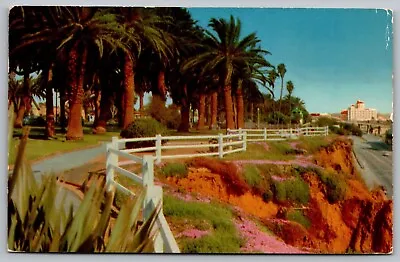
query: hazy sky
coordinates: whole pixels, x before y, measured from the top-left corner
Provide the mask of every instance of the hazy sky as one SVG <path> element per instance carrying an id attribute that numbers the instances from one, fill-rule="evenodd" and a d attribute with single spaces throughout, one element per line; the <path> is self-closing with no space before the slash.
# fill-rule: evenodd
<path id="1" fill-rule="evenodd" d="M 306 102 L 307 109 L 311 112 L 338 112 L 353 103 L 358 99 L 365 101 L 367 107 L 375 108 L 380 112 L 387 113 L 392 111 L 392 15 L 384 10 L 366 9 L 281 9 L 259 8 L 254 9 L 244 8 L 189 8 L 191 15 L 201 26 L 207 28 L 210 18 L 228 18 L 232 15 L 239 18 L 242 23 L 242 36 L 255 32 L 262 41 L 261 46 L 273 54 L 267 57 L 272 64 L 285 63 L 287 70 L 285 81 L 292 80 L 295 86 L 294 95 L 299 96 Z M 275 84 L 280 87 L 280 81 Z"/>

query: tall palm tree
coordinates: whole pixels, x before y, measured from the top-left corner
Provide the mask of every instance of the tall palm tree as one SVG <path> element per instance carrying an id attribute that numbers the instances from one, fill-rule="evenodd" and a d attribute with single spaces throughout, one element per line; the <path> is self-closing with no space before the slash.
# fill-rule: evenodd
<path id="1" fill-rule="evenodd" d="M 289 104 L 290 123 L 291 125 L 292 115 L 292 109 L 291 96 L 293 92 L 294 86 L 293 82 L 292 81 L 288 81 L 286 85 L 286 88 L 288 92 Z"/>
<path id="2" fill-rule="evenodd" d="M 278 74 L 275 69 L 268 71 L 267 82 L 269 86 L 268 90 L 269 90 L 272 96 L 273 104 L 273 119 L 275 119 L 276 112 L 274 111 L 276 110 L 275 105 L 275 83 L 278 76 Z"/>
<path id="3" fill-rule="evenodd" d="M 281 87 L 279 103 L 279 111 L 281 114 L 281 105 L 282 101 L 283 89 L 284 77 L 286 73 L 286 69 L 285 64 L 282 63 L 277 66 L 277 70 L 278 74 L 281 79 Z M 279 118 L 278 121 L 279 123 Z"/>
<path id="4" fill-rule="evenodd" d="M 205 51 L 194 57 L 187 62 L 185 66 L 186 68 L 202 66 L 202 74 L 208 71 L 221 72 L 221 85 L 224 95 L 225 108 L 226 128 L 234 128 L 233 102 L 232 99 L 232 78 L 235 68 L 244 67 L 251 63 L 257 63 L 262 64 L 266 61 L 258 54 L 266 52 L 256 46 L 261 41 L 257 38 L 255 33 L 250 34 L 242 38 L 240 34 L 241 30 L 241 23 L 239 19 L 235 20 L 232 15 L 229 20 L 211 18 L 209 25 L 213 30 L 215 34 L 211 33 L 210 31 L 206 31 L 207 38 Z"/>
<path id="5" fill-rule="evenodd" d="M 171 52 L 170 48 L 171 36 L 161 29 L 161 25 L 168 22 L 157 15 L 154 9 L 148 8 L 120 8 L 120 13 L 124 15 L 122 21 L 126 27 L 128 32 L 133 39 L 130 49 L 130 51 L 125 53 L 123 70 L 124 74 L 124 111 L 124 115 L 122 127 L 125 128 L 134 120 L 133 116 L 135 91 L 135 82 L 134 80 L 138 58 L 143 48 L 144 47 L 151 48 L 156 55 L 162 59 L 169 56 Z"/>

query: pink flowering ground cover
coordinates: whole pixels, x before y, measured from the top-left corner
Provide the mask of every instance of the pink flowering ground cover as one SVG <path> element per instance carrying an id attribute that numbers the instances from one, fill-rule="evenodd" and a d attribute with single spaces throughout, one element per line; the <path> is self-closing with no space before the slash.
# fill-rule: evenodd
<path id="1" fill-rule="evenodd" d="M 253 252 L 271 253 L 286 254 L 295 254 L 308 253 L 295 247 L 288 245 L 283 242 L 276 239 L 275 237 L 261 231 L 259 229 L 255 223 L 249 220 L 245 220 L 241 221 L 235 221 L 235 225 L 237 229 L 245 240 L 246 244 L 241 250 L 248 253 Z"/>

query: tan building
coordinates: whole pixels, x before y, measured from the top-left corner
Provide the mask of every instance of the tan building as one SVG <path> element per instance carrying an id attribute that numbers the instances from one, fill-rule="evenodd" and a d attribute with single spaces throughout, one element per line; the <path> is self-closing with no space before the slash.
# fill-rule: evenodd
<path id="1" fill-rule="evenodd" d="M 369 108 L 365 108 L 365 103 L 358 99 L 355 105 L 353 104 L 348 108 L 347 113 L 347 120 L 350 121 L 360 121 L 377 120 L 377 110 L 375 109 Z"/>

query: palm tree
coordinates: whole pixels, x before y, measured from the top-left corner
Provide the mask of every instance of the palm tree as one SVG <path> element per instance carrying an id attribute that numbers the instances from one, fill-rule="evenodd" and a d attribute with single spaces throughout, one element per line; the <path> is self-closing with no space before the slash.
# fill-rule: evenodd
<path id="1" fill-rule="evenodd" d="M 294 85 L 292 81 L 288 81 L 286 85 L 286 88 L 288 92 L 289 104 L 289 109 L 290 119 L 290 123 L 291 125 L 292 115 L 292 108 L 291 97 L 294 87 Z"/>
<path id="2" fill-rule="evenodd" d="M 124 102 L 124 115 L 122 127 L 125 128 L 134 120 L 133 113 L 133 109 L 135 93 L 135 82 L 134 80 L 138 58 L 143 46 L 152 49 L 154 53 L 162 59 L 168 57 L 171 53 L 170 48 L 171 36 L 161 29 L 161 24 L 169 22 L 164 19 L 162 19 L 156 14 L 154 9 L 144 8 L 120 8 L 120 11 L 124 18 L 122 21 L 133 39 L 130 49 L 130 51 L 125 53 L 123 70 L 124 74 Z"/>
<path id="3" fill-rule="evenodd" d="M 286 69 L 285 64 L 282 63 L 277 66 L 277 70 L 278 74 L 281 79 L 281 87 L 279 103 L 279 111 L 281 114 L 281 105 L 282 101 L 283 87 L 284 78 L 286 71 Z M 278 122 L 279 124 L 279 120 L 278 118 Z"/>
<path id="4" fill-rule="evenodd" d="M 205 51 L 189 60 L 186 64 L 184 68 L 197 67 L 202 67 L 202 75 L 206 72 L 221 72 L 221 84 L 224 95 L 226 124 L 226 128 L 234 128 L 233 102 L 232 99 L 232 78 L 235 68 L 245 67 L 252 63 L 264 64 L 264 59 L 258 54 L 265 52 L 256 46 L 261 41 L 257 38 L 255 33 L 250 34 L 240 39 L 241 23 L 239 19 L 235 20 L 232 15 L 229 20 L 211 18 L 209 25 L 216 34 L 206 31 L 206 47 Z"/>
<path id="5" fill-rule="evenodd" d="M 275 92 L 274 87 L 275 89 L 275 83 L 278 76 L 278 74 L 275 69 L 268 71 L 267 82 L 269 86 L 268 91 L 271 93 L 273 102 L 273 119 L 275 119 L 275 109 L 276 111 L 275 104 Z"/>

